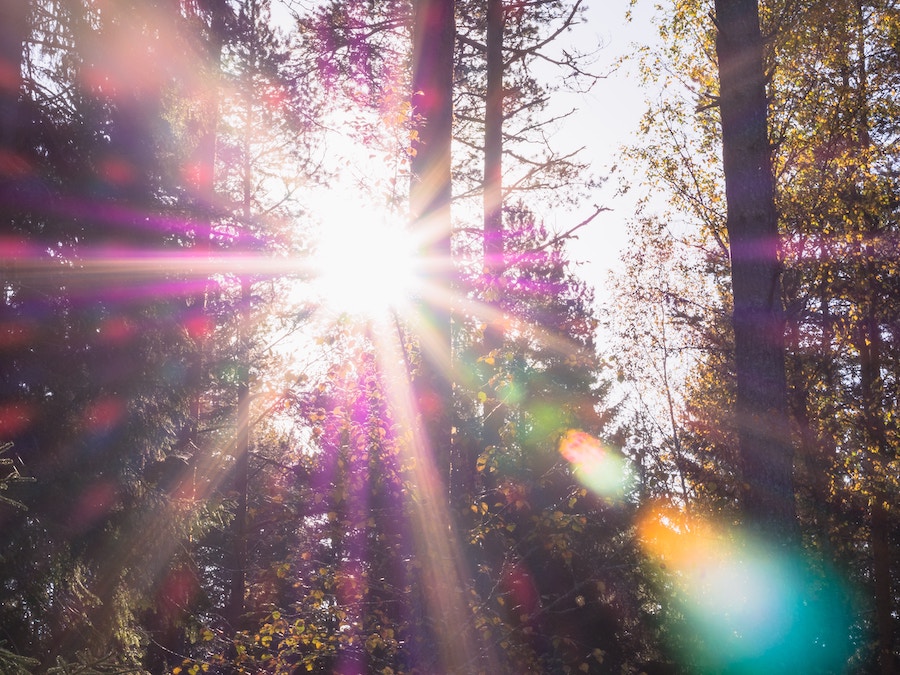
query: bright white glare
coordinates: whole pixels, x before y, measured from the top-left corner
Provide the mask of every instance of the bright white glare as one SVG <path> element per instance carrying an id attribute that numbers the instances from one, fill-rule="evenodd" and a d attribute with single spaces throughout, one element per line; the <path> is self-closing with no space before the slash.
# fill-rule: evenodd
<path id="1" fill-rule="evenodd" d="M 418 283 L 417 248 L 409 231 L 399 222 L 391 222 L 386 213 L 374 207 L 370 207 L 345 194 L 329 200 L 321 206 L 321 223 L 313 260 L 316 281 L 315 294 L 323 309 L 336 314 L 370 318 L 381 317 L 391 311 L 402 311 L 406 309 L 416 291 Z"/>

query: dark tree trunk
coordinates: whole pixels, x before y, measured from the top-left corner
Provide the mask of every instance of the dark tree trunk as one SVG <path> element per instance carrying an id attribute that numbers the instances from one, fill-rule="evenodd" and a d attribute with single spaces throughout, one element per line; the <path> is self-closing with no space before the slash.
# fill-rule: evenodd
<path id="1" fill-rule="evenodd" d="M 770 148 L 767 133 L 767 105 L 763 51 L 757 0 L 715 0 L 723 155 L 727 208 L 727 227 L 730 244 L 737 385 L 736 421 L 743 475 L 745 513 L 751 524 L 778 535 L 784 543 L 794 543 L 796 530 L 793 484 L 793 453 L 788 426 L 778 231 Z"/>
<path id="2" fill-rule="evenodd" d="M 896 672 L 895 668 L 896 660 L 893 647 L 893 624 L 891 576 L 890 523 L 890 515 L 882 494 L 878 494 L 872 502 L 871 511 L 870 537 L 873 557 L 873 578 L 875 594 L 875 605 L 878 646 L 879 675 L 892 675 Z"/>
<path id="3" fill-rule="evenodd" d="M 455 0 L 413 0 L 413 24 L 412 99 L 418 135 L 412 142 L 410 201 L 411 221 L 424 242 L 421 253 L 425 266 L 425 288 L 418 304 L 422 361 L 413 379 L 414 393 L 431 455 L 418 458 L 419 493 L 415 501 L 412 527 L 422 554 L 414 585 L 425 601 L 415 608 L 421 620 L 414 622 L 415 644 L 431 647 L 429 652 L 416 655 L 415 660 L 430 664 L 429 671 L 453 673 L 470 672 L 476 656 L 464 581 L 469 576 L 460 569 L 453 519 L 448 517 L 446 494 L 442 494 L 443 482 L 450 480 L 452 457 L 451 313 L 447 298 L 454 284 L 451 254 L 451 160 L 453 65 L 455 33 Z M 458 491 L 450 485 L 450 493 L 455 498 Z"/>
<path id="4" fill-rule="evenodd" d="M 208 72 L 205 88 L 198 94 L 203 97 L 202 118 L 195 121 L 202 130 L 193 157 L 194 172 L 192 186 L 196 220 L 194 247 L 196 259 L 202 263 L 207 261 L 212 253 L 211 224 L 213 206 L 215 202 L 215 170 L 218 135 L 220 68 L 227 18 L 224 9 L 216 8 L 206 19 L 209 24 L 202 55 L 205 59 Z M 189 408 L 189 418 L 183 433 L 185 452 L 192 455 L 195 466 L 202 461 L 200 436 L 203 412 L 203 385 L 205 369 L 206 334 L 205 323 L 213 319 L 208 313 L 207 303 L 209 284 L 204 282 L 190 300 L 190 313 L 196 327 L 194 334 L 195 350 L 188 365 L 188 382 L 191 389 Z"/>
<path id="5" fill-rule="evenodd" d="M 484 238 L 483 247 L 484 271 L 489 283 L 487 303 L 493 311 L 499 312 L 500 280 L 504 270 L 504 244 L 502 202 L 502 144 L 503 114 L 503 69 L 502 49 L 504 21 L 502 0 L 487 0 L 486 65 L 487 69 L 484 150 L 483 220 Z M 486 446 L 499 445 L 504 412 L 495 393 L 495 386 L 486 386 L 488 397 L 485 403 L 483 441 Z M 492 315 L 487 321 L 484 337 L 484 351 L 487 356 L 499 350 L 503 343 L 502 322 Z"/>
<path id="6" fill-rule="evenodd" d="M 22 63 L 24 44 L 28 34 L 28 24 L 29 4 L 28 0 L 6 0 L 0 4 L 0 181 L 5 180 L 14 170 L 15 141 L 22 121 L 20 113 L 20 96 L 22 80 Z"/>
<path id="7" fill-rule="evenodd" d="M 867 212 L 864 216 L 865 233 L 867 240 L 863 250 L 865 263 L 864 279 L 868 286 L 859 349 L 864 425 L 870 454 L 881 462 L 870 461 L 870 478 L 877 482 L 870 502 L 870 542 L 873 559 L 872 573 L 874 589 L 876 631 L 878 642 L 878 663 L 880 675 L 895 674 L 893 593 L 892 588 L 892 558 L 890 544 L 890 513 L 881 470 L 875 469 L 876 462 L 888 466 L 891 450 L 884 418 L 884 380 L 882 374 L 882 333 L 879 318 L 882 314 L 879 301 L 884 292 L 879 282 L 882 276 L 878 269 L 878 254 L 874 242 L 881 236 L 877 217 Z M 856 100 L 858 120 L 856 141 L 866 159 L 871 148 L 866 33 L 866 15 L 862 0 L 855 2 L 856 65 L 857 83 Z M 856 196 L 863 204 L 868 196 L 861 194 Z M 866 165 L 867 173 L 872 173 L 872 167 Z"/>
<path id="8" fill-rule="evenodd" d="M 250 438 L 251 424 L 250 414 L 251 382 L 250 338 L 252 289 L 250 278 L 243 274 L 240 278 L 240 303 L 238 311 L 238 336 L 239 352 L 238 356 L 237 407 L 236 427 L 233 453 L 234 463 L 231 487 L 235 500 L 234 520 L 231 524 L 231 544 L 228 553 L 228 563 L 230 572 L 228 596 L 224 613 L 233 630 L 241 630 L 243 622 L 247 584 L 248 554 L 248 511 Z"/>
<path id="9" fill-rule="evenodd" d="M 232 528 L 231 571 L 230 590 L 226 614 L 233 629 L 239 629 L 244 615 L 247 578 L 248 495 L 249 483 L 251 368 L 250 338 L 252 290 L 251 279 L 244 273 L 240 278 L 240 303 L 238 316 L 239 372 L 237 387 L 237 421 L 234 456 L 235 460 L 233 487 L 237 500 Z M 241 213 L 244 227 L 249 228 L 253 215 L 253 188 L 252 135 L 256 121 L 252 99 L 246 101 L 242 146 L 242 208 Z M 250 63 L 256 64 L 255 43 L 251 43 Z M 248 246 L 252 236 L 247 228 L 244 233 L 244 246 Z"/>
<path id="10" fill-rule="evenodd" d="M 22 86 L 22 67 L 24 44 L 28 34 L 29 0 L 7 0 L 0 3 L 0 232 L 9 232 L 20 208 L 15 196 L 17 184 L 22 177 L 26 163 L 20 155 L 17 140 L 24 123 L 20 98 Z M 14 273 L 9 263 L 3 262 L 0 266 L 0 284 L 9 284 Z M 1 301 L 0 310 L 5 309 L 6 301 Z"/>
<path id="11" fill-rule="evenodd" d="M 882 375 L 882 343 L 878 301 L 881 290 L 876 281 L 880 276 L 877 270 L 875 246 L 868 244 L 863 247 L 863 256 L 866 261 L 863 277 L 870 283 L 862 309 L 863 318 L 858 327 L 856 340 L 860 363 L 860 389 L 862 408 L 862 424 L 867 452 L 867 471 L 875 485 L 870 501 L 870 544 L 872 555 L 872 577 L 875 606 L 875 618 L 880 675 L 894 674 L 893 631 L 893 599 L 891 578 L 890 515 L 887 505 L 889 499 L 884 488 L 883 469 L 878 468 L 889 462 L 890 446 L 882 412 L 884 408 L 884 381 Z M 867 222 L 866 235 L 873 239 L 878 236 L 874 222 Z"/>
<path id="12" fill-rule="evenodd" d="M 237 390 L 237 423 L 234 457 L 234 474 L 232 487 L 236 500 L 229 565 L 231 574 L 226 612 L 226 616 L 233 630 L 240 630 L 245 608 L 247 565 L 247 537 L 250 435 L 250 385 L 249 338 L 251 290 L 250 280 L 245 276 L 241 277 L 241 304 L 239 312 L 239 338 L 241 349 Z"/>
<path id="13" fill-rule="evenodd" d="M 424 242 L 422 254 L 427 266 L 426 281 L 429 287 L 419 306 L 424 324 L 434 333 L 424 354 L 424 363 L 416 379 L 416 394 L 426 431 L 437 463 L 444 476 L 449 474 L 451 435 L 450 334 L 450 313 L 446 298 L 452 283 L 450 202 L 451 198 L 451 159 L 453 60 L 455 32 L 454 0 L 418 0 L 414 3 L 413 42 L 412 103 L 418 120 L 417 128 L 418 136 L 412 144 L 410 203 L 412 223 L 421 232 Z"/>

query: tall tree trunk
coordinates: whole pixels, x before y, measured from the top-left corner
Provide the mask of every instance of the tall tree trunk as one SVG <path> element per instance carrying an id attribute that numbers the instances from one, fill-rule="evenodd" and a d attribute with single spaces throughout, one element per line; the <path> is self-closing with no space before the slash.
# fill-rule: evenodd
<path id="1" fill-rule="evenodd" d="M 891 576 L 890 525 L 890 513 L 887 507 L 884 494 L 880 492 L 872 499 L 870 523 L 870 537 L 873 559 L 873 574 L 878 647 L 879 675 L 894 675 L 896 660 L 893 647 L 893 624 Z"/>
<path id="2" fill-rule="evenodd" d="M 202 130 L 192 159 L 194 168 L 192 186 L 194 207 L 196 220 L 194 247 L 197 260 L 202 263 L 207 262 L 212 252 L 212 230 L 213 206 L 215 202 L 215 170 L 217 149 L 220 87 L 220 65 L 227 22 L 226 9 L 215 7 L 204 21 L 208 22 L 204 53 L 206 72 L 203 89 L 199 94 L 202 98 L 201 117 L 197 122 Z M 194 335 L 195 349 L 188 366 L 188 381 L 190 388 L 189 417 L 183 434 L 185 451 L 192 455 L 192 461 L 195 469 L 206 464 L 202 459 L 200 434 L 203 411 L 203 384 L 205 367 L 206 335 L 208 284 L 203 282 L 190 300 L 190 313 L 195 326 Z"/>
<path id="3" fill-rule="evenodd" d="M 232 489 L 236 497 L 234 520 L 232 524 L 232 541 L 230 555 L 230 573 L 229 594 L 226 610 L 226 616 L 233 630 L 240 629 L 245 607 L 247 569 L 248 503 L 250 436 L 250 375 L 249 340 L 251 285 L 249 278 L 244 274 L 240 279 L 241 289 L 238 332 L 240 351 L 239 375 L 237 389 L 237 416 Z"/>
<path id="4" fill-rule="evenodd" d="M 240 276 L 240 303 L 238 321 L 239 364 L 238 369 L 237 398 L 238 414 L 234 456 L 235 460 L 233 488 L 237 497 L 233 529 L 231 581 L 227 615 L 233 629 L 239 628 L 245 605 L 247 566 L 247 534 L 249 478 L 251 369 L 250 340 L 252 287 L 250 277 L 245 273 Z M 255 121 L 253 93 L 247 90 L 245 97 L 244 125 L 242 143 L 242 219 L 245 230 L 242 239 L 243 246 L 248 249 L 251 236 L 249 229 L 253 214 L 253 181 L 252 144 Z M 249 61 L 251 69 L 257 65 L 256 43 L 252 40 Z M 249 18 L 250 25 L 255 26 L 258 18 L 254 15 Z M 252 1 L 248 6 L 248 11 L 256 11 L 256 4 Z"/>
<path id="5" fill-rule="evenodd" d="M 29 4 L 28 0 L 6 0 L 0 4 L 0 181 L 4 181 L 13 173 L 14 167 L 15 140 L 21 123 L 20 112 L 20 97 L 22 81 L 22 64 L 24 44 L 28 34 L 28 22 Z"/>
<path id="6" fill-rule="evenodd" d="M 849 205 L 861 215 L 861 228 L 864 239 L 862 254 L 863 266 L 861 277 L 864 286 L 857 345 L 860 361 L 860 380 L 863 426 L 868 455 L 867 468 L 869 479 L 874 485 L 870 499 L 870 544 L 872 553 L 876 632 L 878 644 L 878 662 L 881 675 L 894 674 L 892 588 L 891 589 L 890 514 L 887 508 L 888 498 L 885 489 L 884 467 L 889 465 L 891 451 L 883 412 L 885 407 L 882 351 L 881 300 L 885 293 L 880 283 L 882 277 L 876 243 L 881 236 L 878 214 L 873 212 L 870 202 L 873 198 L 864 185 L 854 184 L 853 198 L 856 203 Z M 868 70 L 865 30 L 866 16 L 862 0 L 853 2 L 853 28 L 856 46 L 856 87 L 855 96 L 856 136 L 854 143 L 860 152 L 860 171 L 866 182 L 874 172 L 869 160 L 872 143 L 870 128 Z"/>
<path id="7" fill-rule="evenodd" d="M 412 382 L 425 437 L 433 455 L 417 458 L 420 492 L 414 503 L 413 530 L 422 554 L 416 585 L 424 597 L 424 623 L 415 627 L 421 632 L 417 643 L 434 645 L 434 653 L 421 655 L 423 661 L 433 661 L 436 654 L 440 673 L 470 673 L 477 656 L 466 592 L 467 572 L 463 571 L 464 562 L 460 560 L 453 519 L 448 517 L 446 495 L 440 494 L 440 477 L 449 480 L 452 456 L 451 313 L 447 300 L 453 285 L 451 250 L 451 157 L 453 70 L 455 31 L 455 0 L 413 0 L 412 104 L 419 123 L 412 147 L 410 198 L 411 221 L 425 243 L 421 252 L 426 266 L 424 283 L 429 287 L 417 305 L 422 328 L 422 363 Z"/>
<path id="8" fill-rule="evenodd" d="M 21 112 L 22 67 L 24 44 L 28 34 L 29 0 L 4 0 L 0 5 L 0 219 L 0 232 L 8 232 L 18 206 L 14 195 L 16 183 L 25 165 L 23 158 L 19 157 L 16 141 L 23 123 Z M 13 272 L 5 261 L 0 267 L 0 285 L 10 283 Z M 6 305 L 6 292 L 0 306 Z"/>
<path id="9" fill-rule="evenodd" d="M 502 0 L 487 0 L 486 65 L 487 69 L 484 145 L 483 216 L 483 242 L 484 274 L 488 281 L 487 302 L 493 314 L 487 318 L 483 343 L 484 355 L 496 357 L 503 345 L 503 327 L 499 316 L 500 308 L 499 298 L 502 293 L 501 280 L 505 265 L 504 252 L 502 177 L 502 154 L 503 108 L 503 64 L 502 51 L 504 24 L 504 13 Z M 484 404 L 483 439 L 484 446 L 495 446 L 500 444 L 505 411 L 496 394 L 496 386 L 488 382 L 485 386 L 488 397 Z"/>
<path id="10" fill-rule="evenodd" d="M 750 524 L 768 531 L 787 544 L 796 542 L 796 512 L 793 487 L 793 454 L 788 425 L 778 231 L 770 148 L 767 133 L 767 105 L 763 51 L 757 0 L 715 0 L 723 155 L 727 208 L 727 227 L 730 245 L 737 384 L 736 420 L 744 486 L 744 508 Z"/>
<path id="11" fill-rule="evenodd" d="M 877 290 L 870 290 L 863 311 L 864 315 L 857 331 L 857 347 L 860 357 L 860 384 L 862 408 L 862 425 L 866 448 L 866 470 L 874 486 L 869 502 L 870 514 L 869 538 L 872 556 L 872 576 L 875 605 L 875 618 L 880 675 L 890 675 L 894 672 L 890 542 L 889 537 L 890 516 L 886 505 L 888 498 L 884 489 L 883 467 L 889 451 L 887 433 L 882 415 L 882 399 L 883 385 L 881 359 L 882 345 L 880 327 L 877 320 L 876 299 Z M 875 254 L 873 246 L 865 246 L 867 261 L 865 278 L 875 280 L 871 256 Z"/>
<path id="12" fill-rule="evenodd" d="M 455 33 L 454 0 L 416 0 L 414 4 L 412 98 L 414 111 L 420 120 L 412 147 L 410 198 L 411 219 L 425 242 L 422 254 L 427 266 L 425 281 L 438 296 L 436 300 L 423 299 L 420 304 L 423 320 L 434 336 L 424 354 L 424 362 L 416 382 L 416 393 L 427 435 L 439 466 L 445 476 L 449 473 L 451 434 L 451 386 L 450 382 L 451 348 L 450 309 L 446 305 L 447 294 L 452 284 L 450 200 L 451 196 L 451 160 L 453 61 Z"/>

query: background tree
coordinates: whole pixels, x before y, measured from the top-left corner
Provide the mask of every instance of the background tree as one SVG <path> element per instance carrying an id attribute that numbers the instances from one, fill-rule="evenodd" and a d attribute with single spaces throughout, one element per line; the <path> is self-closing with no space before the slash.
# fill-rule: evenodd
<path id="1" fill-rule="evenodd" d="M 593 341 L 596 325 L 590 292 L 572 276 L 562 251 L 563 240 L 547 233 L 524 207 L 506 209 L 507 265 L 500 279 L 477 277 L 472 284 L 475 297 L 499 286 L 497 305 L 506 318 L 503 344 L 482 358 L 493 362 L 494 386 L 507 411 L 498 443 L 484 446 L 477 463 L 480 490 L 472 507 L 475 518 L 471 533 L 473 556 L 478 562 L 477 587 L 486 608 L 497 616 L 491 634 L 532 669 L 544 672 L 564 671 L 604 672 L 610 668 L 636 666 L 636 652 L 624 647 L 639 615 L 639 603 L 626 587 L 625 579 L 611 570 L 610 561 L 629 559 L 634 552 L 628 540 L 628 507 L 624 503 L 626 472 L 622 455 L 603 438 L 614 437 L 614 410 L 604 407 L 609 385 Z M 471 341 L 460 356 L 465 362 L 468 349 L 480 352 L 478 320 L 462 329 Z M 484 391 L 469 384 L 466 407 L 472 415 L 487 398 Z M 591 471 L 608 471 L 608 493 L 590 481 Z"/>
<path id="2" fill-rule="evenodd" d="M 225 409 L 214 404 L 228 383 L 227 369 L 216 371 L 229 357 L 225 316 L 230 310 L 222 279 L 209 283 L 210 251 L 204 244 L 201 260 L 185 256 L 198 241 L 231 241 L 223 207 L 199 192 L 195 152 L 209 134 L 192 126 L 190 97 L 200 86 L 191 65 L 199 52 L 206 54 L 215 17 L 206 20 L 202 9 L 162 4 L 109 8 L 63 3 L 34 8 L 25 47 L 23 108 L 31 117 L 30 133 L 16 140 L 31 159 L 32 173 L 6 228 L 17 243 L 15 273 L 4 277 L 4 324 L 24 339 L 5 343 L 10 368 L 4 372 L 4 409 L 15 411 L 3 433 L 19 443 L 39 486 L 23 498 L 28 515 L 1 514 L 14 536 L 4 539 L 5 568 L 4 637 L 17 652 L 38 656 L 47 664 L 74 660 L 79 653 L 115 651 L 118 663 L 163 668 L 171 654 L 198 639 L 203 604 L 216 596 L 204 594 L 193 546 L 214 527 L 224 527 L 221 497 L 211 488 L 222 475 L 215 467 L 216 419 Z M 202 347 L 208 374 L 189 373 L 180 365 L 195 363 L 201 336 L 227 338 Z M 197 429 L 198 397 L 210 402 L 204 429 Z M 141 552 L 147 537 L 162 542 L 149 556 Z M 58 496 L 54 501 L 41 498 L 45 489 Z M 47 565 L 33 565 L 35 552 Z"/>
<path id="3" fill-rule="evenodd" d="M 879 86 L 863 96 L 859 83 L 892 78 L 890 67 L 860 68 L 859 58 L 868 65 L 885 33 L 872 29 L 857 30 L 860 16 L 880 15 L 873 5 L 861 14 L 852 7 L 778 5 L 766 9 L 763 33 L 770 36 L 770 112 L 780 228 L 782 232 L 789 402 L 797 451 L 795 473 L 798 513 L 808 556 L 836 560 L 875 597 L 870 575 L 875 568 L 868 554 L 847 554 L 846 541 L 866 541 L 871 531 L 861 514 L 870 512 L 858 483 L 846 493 L 838 485 L 848 485 L 841 457 L 861 444 L 848 438 L 867 426 L 860 418 L 850 421 L 862 400 L 863 385 L 843 386 L 862 374 L 859 365 L 873 354 L 867 346 L 857 352 L 849 335 L 866 333 L 859 322 L 866 312 L 848 309 L 856 305 L 845 294 L 867 293 L 872 276 L 856 263 L 868 256 L 848 256 L 838 241 L 867 239 L 867 219 L 846 200 L 839 207 L 832 196 L 859 194 L 858 189 L 837 188 L 846 177 L 858 185 L 876 185 L 886 173 L 877 168 L 868 173 L 866 160 L 858 155 L 859 121 L 866 118 L 867 104 L 882 100 Z M 679 161 L 647 159 L 680 203 L 676 214 L 687 214 L 707 235 L 711 252 L 725 243 L 721 205 L 721 177 L 708 169 L 718 144 L 714 128 L 708 127 L 709 114 L 716 109 L 712 30 L 686 36 L 683 27 L 704 25 L 702 5 L 682 5 L 662 26 L 665 37 L 675 39 L 666 55 L 684 85 L 681 102 L 673 95 L 647 117 L 648 127 L 662 130 L 663 145 L 646 147 L 654 155 L 676 157 Z M 711 352 L 702 359 L 696 382 L 707 382 L 707 394 L 697 400 L 697 389 L 685 397 L 693 411 L 704 411 L 709 421 L 694 427 L 697 440 L 714 439 L 731 424 L 722 411 L 721 383 L 732 377 L 729 364 Z M 721 265 L 703 266 L 703 258 L 695 270 L 721 282 Z M 859 660 L 872 659 L 865 639 L 857 643 Z M 892 206 L 882 201 L 878 218 L 890 223 Z M 720 488 L 729 481 L 727 473 L 703 480 Z M 858 506 L 849 511 L 838 505 L 851 492 Z M 712 307 L 703 320 L 710 325 L 719 308 Z M 693 133 L 684 133 L 685 121 L 694 118 Z M 861 631 L 866 632 L 863 614 L 854 615 Z M 731 443 L 727 442 L 711 455 L 721 457 Z M 857 393 L 840 402 L 832 395 Z M 875 150 L 885 161 L 890 152 Z M 850 36 L 867 35 L 862 43 Z M 718 447 L 704 440 L 710 451 Z M 727 293 L 720 296 L 727 307 Z"/>

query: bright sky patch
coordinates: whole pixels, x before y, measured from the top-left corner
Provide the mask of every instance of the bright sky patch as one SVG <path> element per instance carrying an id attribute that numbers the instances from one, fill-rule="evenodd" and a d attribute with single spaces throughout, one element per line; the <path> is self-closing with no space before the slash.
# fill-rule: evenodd
<path id="1" fill-rule="evenodd" d="M 390 311 L 402 311 L 416 292 L 418 277 L 416 248 L 411 233 L 399 222 L 390 222 L 386 213 L 345 197 L 334 197 L 324 212 L 329 215 L 321 225 L 313 259 L 316 281 L 316 297 L 325 311 L 372 318 L 379 317 Z"/>

